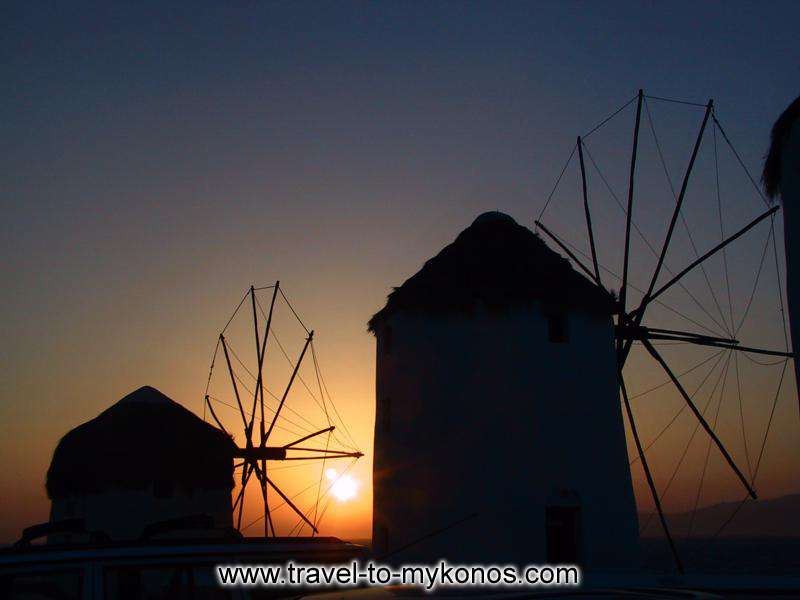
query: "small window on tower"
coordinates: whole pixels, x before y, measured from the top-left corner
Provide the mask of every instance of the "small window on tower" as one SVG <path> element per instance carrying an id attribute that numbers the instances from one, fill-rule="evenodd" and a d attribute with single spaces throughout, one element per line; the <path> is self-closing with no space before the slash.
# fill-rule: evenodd
<path id="1" fill-rule="evenodd" d="M 548 338 L 551 343 L 567 343 L 569 340 L 568 323 L 567 316 L 563 314 L 558 314 L 556 315 L 550 315 L 547 317 L 548 325 Z"/>
<path id="2" fill-rule="evenodd" d="M 382 351 L 384 355 L 389 355 L 392 351 L 392 330 L 391 326 L 386 325 L 383 329 L 381 340 Z"/>

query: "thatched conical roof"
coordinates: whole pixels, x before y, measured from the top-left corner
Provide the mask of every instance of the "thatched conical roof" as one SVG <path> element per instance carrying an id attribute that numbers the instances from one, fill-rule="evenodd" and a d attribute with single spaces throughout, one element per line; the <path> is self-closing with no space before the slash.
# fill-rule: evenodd
<path id="1" fill-rule="evenodd" d="M 782 149 L 794 124 L 800 117 L 800 96 L 791 103 L 774 124 L 771 133 L 771 142 L 767 157 L 765 161 L 762 178 L 768 197 L 773 198 L 780 192 L 781 178 Z"/>
<path id="2" fill-rule="evenodd" d="M 145 386 L 127 395 L 96 417 L 68 432 L 57 445 L 47 475 L 46 488 L 50 499 L 99 492 L 111 489 L 143 489 L 155 484 L 165 484 L 186 490 L 232 488 L 232 456 L 235 446 L 227 435 L 204 421 L 154 388 Z"/>
<path id="3" fill-rule="evenodd" d="M 516 222 L 512 217 L 499 212 L 489 212 L 481 215 L 450 244 L 425 263 L 423 268 L 390 294 L 386 306 L 373 316 L 368 327 L 373 332 L 391 315 L 403 311 L 418 313 L 468 313 L 479 306 L 488 311 L 502 311 L 540 303 L 556 311 L 580 310 L 595 314 L 612 314 L 616 302 L 613 295 L 574 270 L 568 260 L 549 248 L 539 236 Z"/>

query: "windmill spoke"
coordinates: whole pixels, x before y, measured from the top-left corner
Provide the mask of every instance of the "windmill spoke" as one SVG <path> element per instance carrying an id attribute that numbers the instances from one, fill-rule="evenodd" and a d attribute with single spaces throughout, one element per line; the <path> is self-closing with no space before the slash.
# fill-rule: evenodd
<path id="1" fill-rule="evenodd" d="M 266 461 L 262 461 L 262 465 L 260 469 L 257 462 L 253 462 L 253 468 L 256 472 L 256 476 L 260 484 L 263 502 L 264 512 L 264 536 L 268 538 L 271 527 L 274 537 L 274 524 L 273 526 L 267 495 Z"/>
<path id="2" fill-rule="evenodd" d="M 726 461 L 740 480 L 745 488 L 753 499 L 757 499 L 757 494 L 733 460 L 729 453 L 695 405 L 677 378 L 661 356 L 647 339 L 642 339 L 642 343 L 648 351 L 661 366 L 670 378 L 700 423 L 714 442 L 722 454 Z"/>
<path id="3" fill-rule="evenodd" d="M 314 331 L 307 330 L 276 281 L 275 286 L 259 287 L 251 286 L 219 336 L 209 372 L 209 387 L 218 347 L 222 346 L 236 401 L 233 405 L 211 395 L 207 388 L 204 397 L 204 417 L 209 410 L 214 423 L 222 432 L 232 437 L 217 414 L 212 400 L 239 412 L 244 428 L 246 443 L 231 450 L 232 468 L 239 486 L 231 505 L 231 518 L 239 532 L 264 519 L 263 536 L 276 536 L 276 526 L 270 501 L 271 489 L 280 496 L 280 501 L 274 503 L 277 508 L 288 504 L 296 514 L 318 534 L 316 526 L 292 501 L 296 496 L 287 496 L 267 475 L 275 461 L 289 460 L 298 461 L 289 466 L 275 468 L 298 468 L 322 461 L 323 469 L 326 460 L 347 458 L 353 461 L 364 455 L 355 448 L 345 447 L 341 449 L 299 447 L 302 443 L 327 433 L 329 437 L 337 427 L 346 427 L 343 423 L 336 425 L 331 423 L 325 400 L 329 394 L 322 381 L 313 346 Z M 274 332 L 272 326 L 279 292 L 283 297 L 292 313 L 308 334 L 298 358 L 292 362 Z M 253 320 L 252 329 L 256 351 L 256 372 L 241 359 L 225 336 L 228 328 L 249 294 Z M 271 336 L 291 366 L 291 374 L 280 397 L 272 393 L 265 385 L 264 367 L 266 359 L 267 342 Z M 323 411 L 328 422 L 324 428 L 314 424 L 290 406 L 287 400 L 296 379 L 300 380 Z M 247 489 L 254 472 L 260 489 L 264 512 L 255 521 L 243 526 Z M 314 355 L 314 366 L 319 382 L 323 403 L 319 402 L 301 376 L 300 368 L 307 353 Z M 289 422 L 306 431 L 293 431 L 276 423 L 286 408 L 312 427 L 307 427 Z M 285 446 L 267 446 L 267 440 L 275 429 L 288 431 L 291 435 L 290 442 Z M 264 309 L 256 293 L 263 289 L 273 289 L 268 314 Z M 241 369 L 255 382 L 255 388 L 240 377 Z M 273 408 L 265 403 L 265 393 L 275 399 L 277 406 Z M 259 420 L 260 440 L 253 440 L 256 421 Z M 287 457 L 287 450 L 296 450 L 299 456 Z M 243 406 L 250 398 L 248 394 L 252 396 L 252 405 Z M 238 363 L 235 371 L 233 364 L 234 359 Z"/>
<path id="4" fill-rule="evenodd" d="M 276 281 L 274 287 L 268 315 L 266 319 L 265 332 L 260 350 L 259 352 L 257 347 L 258 357 L 258 369 L 257 390 L 260 395 L 260 444 L 263 446 L 266 440 L 266 435 L 265 430 L 263 370 L 263 364 L 266 352 L 266 346 L 270 333 L 275 303 L 281 282 Z M 256 306 L 257 300 L 253 294 L 253 307 L 254 321 L 257 321 L 256 310 Z M 255 399 L 251 418 L 251 430 L 252 428 L 252 421 L 255 416 Z"/>
<path id="5" fill-rule="evenodd" d="M 626 217 L 626 226 L 625 233 L 622 283 L 619 302 L 621 315 L 625 314 L 626 309 L 628 274 L 630 239 L 632 215 L 634 187 L 634 180 L 636 163 L 643 97 L 643 90 L 640 89 L 638 93 L 632 152 L 630 166 L 628 195 Z M 622 346 L 618 345 L 618 352 Z"/>
<path id="6" fill-rule="evenodd" d="M 668 540 L 670 547 L 678 572 L 683 574 L 683 565 L 672 537 L 663 511 L 656 487 L 639 437 L 628 396 L 624 378 L 621 369 L 618 373 L 620 386 L 627 415 L 631 431 L 645 475 L 664 533 Z"/>
<path id="7" fill-rule="evenodd" d="M 615 328 L 616 334 L 621 337 L 627 340 L 639 340 L 643 338 L 648 338 L 659 335 L 672 336 L 679 341 L 702 340 L 738 345 L 739 341 L 735 339 L 712 336 L 705 334 L 669 329 L 646 327 L 642 326 L 622 325 Z M 654 337 L 652 339 L 661 339 Z M 667 339 L 674 339 L 670 337 Z"/>
<path id="8" fill-rule="evenodd" d="M 685 402 L 669 421 L 650 442 L 644 449 L 645 453 L 650 450 L 676 421 L 686 408 Z M 716 361 L 697 387 L 692 397 L 699 393 L 714 371 L 723 361 L 726 354 L 724 350 L 720 350 L 719 352 L 711 356 L 709 360 L 716 359 Z M 714 395 L 724 372 L 724 366 L 723 366 L 711 391 L 708 402 L 710 402 Z M 671 384 L 671 380 L 667 379 L 660 387 Z M 638 461 L 638 456 L 629 462 L 631 465 Z M 643 394 L 638 394 L 630 398 L 641 397 Z M 652 388 L 645 393 L 646 394 L 656 388 Z M 677 375 L 680 377 L 687 372 Z"/>
<path id="9" fill-rule="evenodd" d="M 676 224 L 678 218 L 684 201 L 689 181 L 693 168 L 698 153 L 705 129 L 713 107 L 713 100 L 709 100 L 700 129 L 697 136 L 687 168 L 683 179 L 682 184 L 668 229 L 659 259 L 650 282 L 647 295 L 649 296 L 655 286 L 666 256 Z"/>
<path id="10" fill-rule="evenodd" d="M 718 340 L 713 338 L 699 337 L 683 336 L 655 333 L 649 333 L 635 338 L 644 344 L 648 340 L 669 340 L 697 345 L 736 350 L 741 352 L 771 356 L 790 358 L 794 356 L 791 352 L 780 351 L 746 346 L 742 346 L 735 340 L 730 341 Z"/>
<path id="11" fill-rule="evenodd" d="M 588 275 L 590 279 L 595 280 L 595 276 L 577 257 L 562 241 L 545 227 L 539 220 L 535 221 L 536 226 L 542 229 L 574 262 L 579 267 Z"/>
<path id="12" fill-rule="evenodd" d="M 584 142 L 584 149 L 587 155 L 604 185 L 624 216 L 628 213 L 622 203 L 613 189 L 589 150 L 588 146 Z M 678 282 L 679 287 L 683 290 L 692 301 L 720 330 L 726 330 L 727 326 L 721 324 L 689 289 L 683 283 Z M 658 260 L 659 254 L 637 224 L 636 220 L 632 218 L 631 223 L 633 229 L 645 245 L 649 252 Z M 622 277 L 613 272 L 600 263 L 600 268 L 613 276 L 617 280 L 622 281 Z M 644 295 L 644 291 L 631 284 L 629 280 L 627 287 L 637 291 Z M 663 269 L 672 276 L 674 274 L 665 262 Z M 589 256 L 578 250 L 579 253 L 587 257 Z M 571 245 L 574 250 L 577 250 L 575 246 Z M 677 192 L 674 195 L 677 200 Z M 664 306 L 671 310 L 671 307 Z"/>
<path id="13" fill-rule="evenodd" d="M 317 448 L 299 447 L 284 447 L 293 451 L 303 451 L 324 453 L 331 454 L 341 454 L 349 456 L 353 456 L 355 454 L 351 452 L 345 452 L 340 450 L 326 449 Z"/>
<path id="14" fill-rule="evenodd" d="M 258 369 L 258 375 L 255 388 L 251 413 L 249 422 L 246 429 L 247 438 L 249 443 L 252 444 L 252 434 L 255 418 L 256 407 L 259 396 L 259 389 L 263 400 L 263 391 L 261 383 L 262 359 L 260 348 L 260 344 L 258 324 L 258 317 L 256 312 L 255 289 L 252 284 L 250 287 L 250 293 L 253 317 L 256 356 L 256 360 Z"/>
<path id="15" fill-rule="evenodd" d="M 243 497 L 244 495 L 244 491 L 246 487 L 253 472 L 253 463 L 246 461 L 246 463 L 244 468 L 242 472 L 241 481 L 241 488 L 240 492 Z"/>
<path id="16" fill-rule="evenodd" d="M 314 533 L 319 533 L 316 527 L 303 513 L 275 484 L 272 480 L 265 476 L 266 481 L 279 495 L 294 512 L 299 516 L 310 526 Z"/>
<path id="17" fill-rule="evenodd" d="M 287 457 L 281 460 L 286 461 L 313 460 L 325 459 L 330 460 L 340 458 L 359 458 L 363 456 L 362 452 L 349 453 L 341 452 L 343 453 L 331 454 L 326 454 L 314 456 L 309 456 Z"/>
<path id="18" fill-rule="evenodd" d="M 661 147 L 661 145 L 655 129 L 653 118 L 649 108 L 647 100 L 644 101 L 645 110 L 652 135 L 663 170 L 671 191 L 673 198 L 677 201 L 678 196 L 673 184 Z M 700 266 L 707 288 L 716 307 L 725 330 L 732 331 L 733 324 L 726 322 L 724 314 L 705 267 L 701 264 Z M 685 231 L 696 259 L 699 255 L 696 245 L 686 218 L 681 212 L 681 222 Z M 720 198 L 719 177 L 717 168 L 716 188 L 718 202 Z M 716 126 L 712 130 L 714 137 L 714 153 L 716 161 Z M 730 293 L 728 297 L 730 301 Z"/>
<path id="19" fill-rule="evenodd" d="M 335 428 L 332 424 L 331 426 L 312 433 L 283 446 L 286 449 L 292 448 L 292 447 L 313 437 L 315 437 L 328 432 L 332 432 Z"/>
<path id="20" fill-rule="evenodd" d="M 222 344 L 226 361 L 238 406 L 245 429 L 247 431 L 248 423 L 241 401 L 236 381 L 236 377 L 233 370 L 229 355 L 227 344 L 224 335 L 220 334 L 220 340 Z"/>
<path id="21" fill-rule="evenodd" d="M 264 535 L 267 537 L 271 529 L 272 536 L 275 537 L 275 531 L 274 524 L 268 502 L 268 494 L 266 481 L 262 478 L 261 483 L 262 496 L 264 505 L 265 516 L 266 514 Z M 262 460 L 262 472 L 266 474 L 267 465 L 266 460 Z"/>
<path id="22" fill-rule="evenodd" d="M 245 491 L 251 475 L 253 471 L 253 467 L 251 463 L 249 463 L 244 466 L 242 473 L 242 481 L 240 490 L 232 509 L 235 513 L 238 507 L 237 530 L 241 531 L 241 524 L 245 500 Z"/>
<path id="23" fill-rule="evenodd" d="M 300 366 L 313 337 L 314 332 L 310 331 L 298 360 L 294 367 L 292 374 L 282 397 L 269 428 L 266 433 L 263 444 L 270 436 L 291 388 L 296 377 Z"/>
<path id="24" fill-rule="evenodd" d="M 648 339 L 660 339 L 667 340 L 672 339 L 692 344 L 706 346 L 736 350 L 746 353 L 758 354 L 770 356 L 776 356 L 790 358 L 795 355 L 790 352 L 779 351 L 752 347 L 729 343 L 721 342 L 699 338 L 689 338 L 685 339 L 667 336 L 667 335 L 654 334 Z"/>
<path id="25" fill-rule="evenodd" d="M 650 297 L 656 284 L 666 257 L 678 218 L 680 214 L 690 178 L 703 136 L 707 124 L 713 108 L 713 100 L 709 100 L 700 129 L 697 136 L 687 168 L 685 172 L 681 187 L 657 264 L 645 295 L 645 299 Z M 644 298 L 632 321 L 636 326 L 640 325 L 644 315 L 645 301 Z M 630 350 L 632 341 L 628 341 L 623 348 L 620 359 L 623 364 Z M 624 297 L 625 287 L 623 280 L 623 288 L 621 292 L 622 299 L 621 304 L 623 312 L 625 311 Z M 625 315 L 626 320 L 631 315 Z M 628 217 L 630 219 L 630 206 Z"/>
<path id="26" fill-rule="evenodd" d="M 765 212 L 734 234 L 730 236 L 691 263 L 658 289 L 654 292 L 648 293 L 643 299 L 641 305 L 632 313 L 636 316 L 637 322 L 641 322 L 641 317 L 647 305 L 680 280 L 683 276 L 734 241 L 765 219 L 771 216 L 781 208 L 777 205 Z"/>
<path id="27" fill-rule="evenodd" d="M 586 222 L 594 271 L 594 279 L 598 285 L 602 285 L 596 250 L 590 210 L 589 208 L 585 166 L 583 154 L 583 144 L 580 135 L 577 140 L 577 144 L 579 155 L 579 160 L 581 176 L 585 218 Z"/>
<path id="28" fill-rule="evenodd" d="M 209 396 L 206 393 L 205 397 L 205 401 L 208 408 L 212 417 L 219 427 L 224 433 L 230 437 L 233 437 L 229 433 L 225 428 L 219 419 L 211 404 Z"/>

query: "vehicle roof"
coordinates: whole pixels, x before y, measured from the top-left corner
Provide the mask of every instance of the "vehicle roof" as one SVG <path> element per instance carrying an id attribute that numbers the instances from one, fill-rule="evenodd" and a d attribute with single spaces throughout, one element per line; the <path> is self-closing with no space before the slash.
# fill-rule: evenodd
<path id="1" fill-rule="evenodd" d="M 0 550 L 0 568 L 15 567 L 23 565 L 35 565 L 76 563 L 101 560 L 155 560 L 184 558 L 202 562 L 204 558 L 215 561 L 264 558 L 286 560 L 297 557 L 319 557 L 332 556 L 336 557 L 355 556 L 366 552 L 366 548 L 334 537 L 285 538 L 253 538 L 240 540 L 210 539 L 174 539 L 58 545 L 39 544 L 21 548 L 10 547 Z"/>

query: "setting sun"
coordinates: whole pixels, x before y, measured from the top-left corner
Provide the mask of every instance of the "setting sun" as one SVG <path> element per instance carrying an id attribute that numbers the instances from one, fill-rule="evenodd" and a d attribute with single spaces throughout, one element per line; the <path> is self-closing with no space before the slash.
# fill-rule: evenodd
<path id="1" fill-rule="evenodd" d="M 341 502 L 345 502 L 355 498 L 359 487 L 359 482 L 354 479 L 351 476 L 343 474 L 338 476 L 336 469 L 331 468 L 326 470 L 325 474 L 327 479 L 332 482 L 331 491 L 334 496 Z"/>

